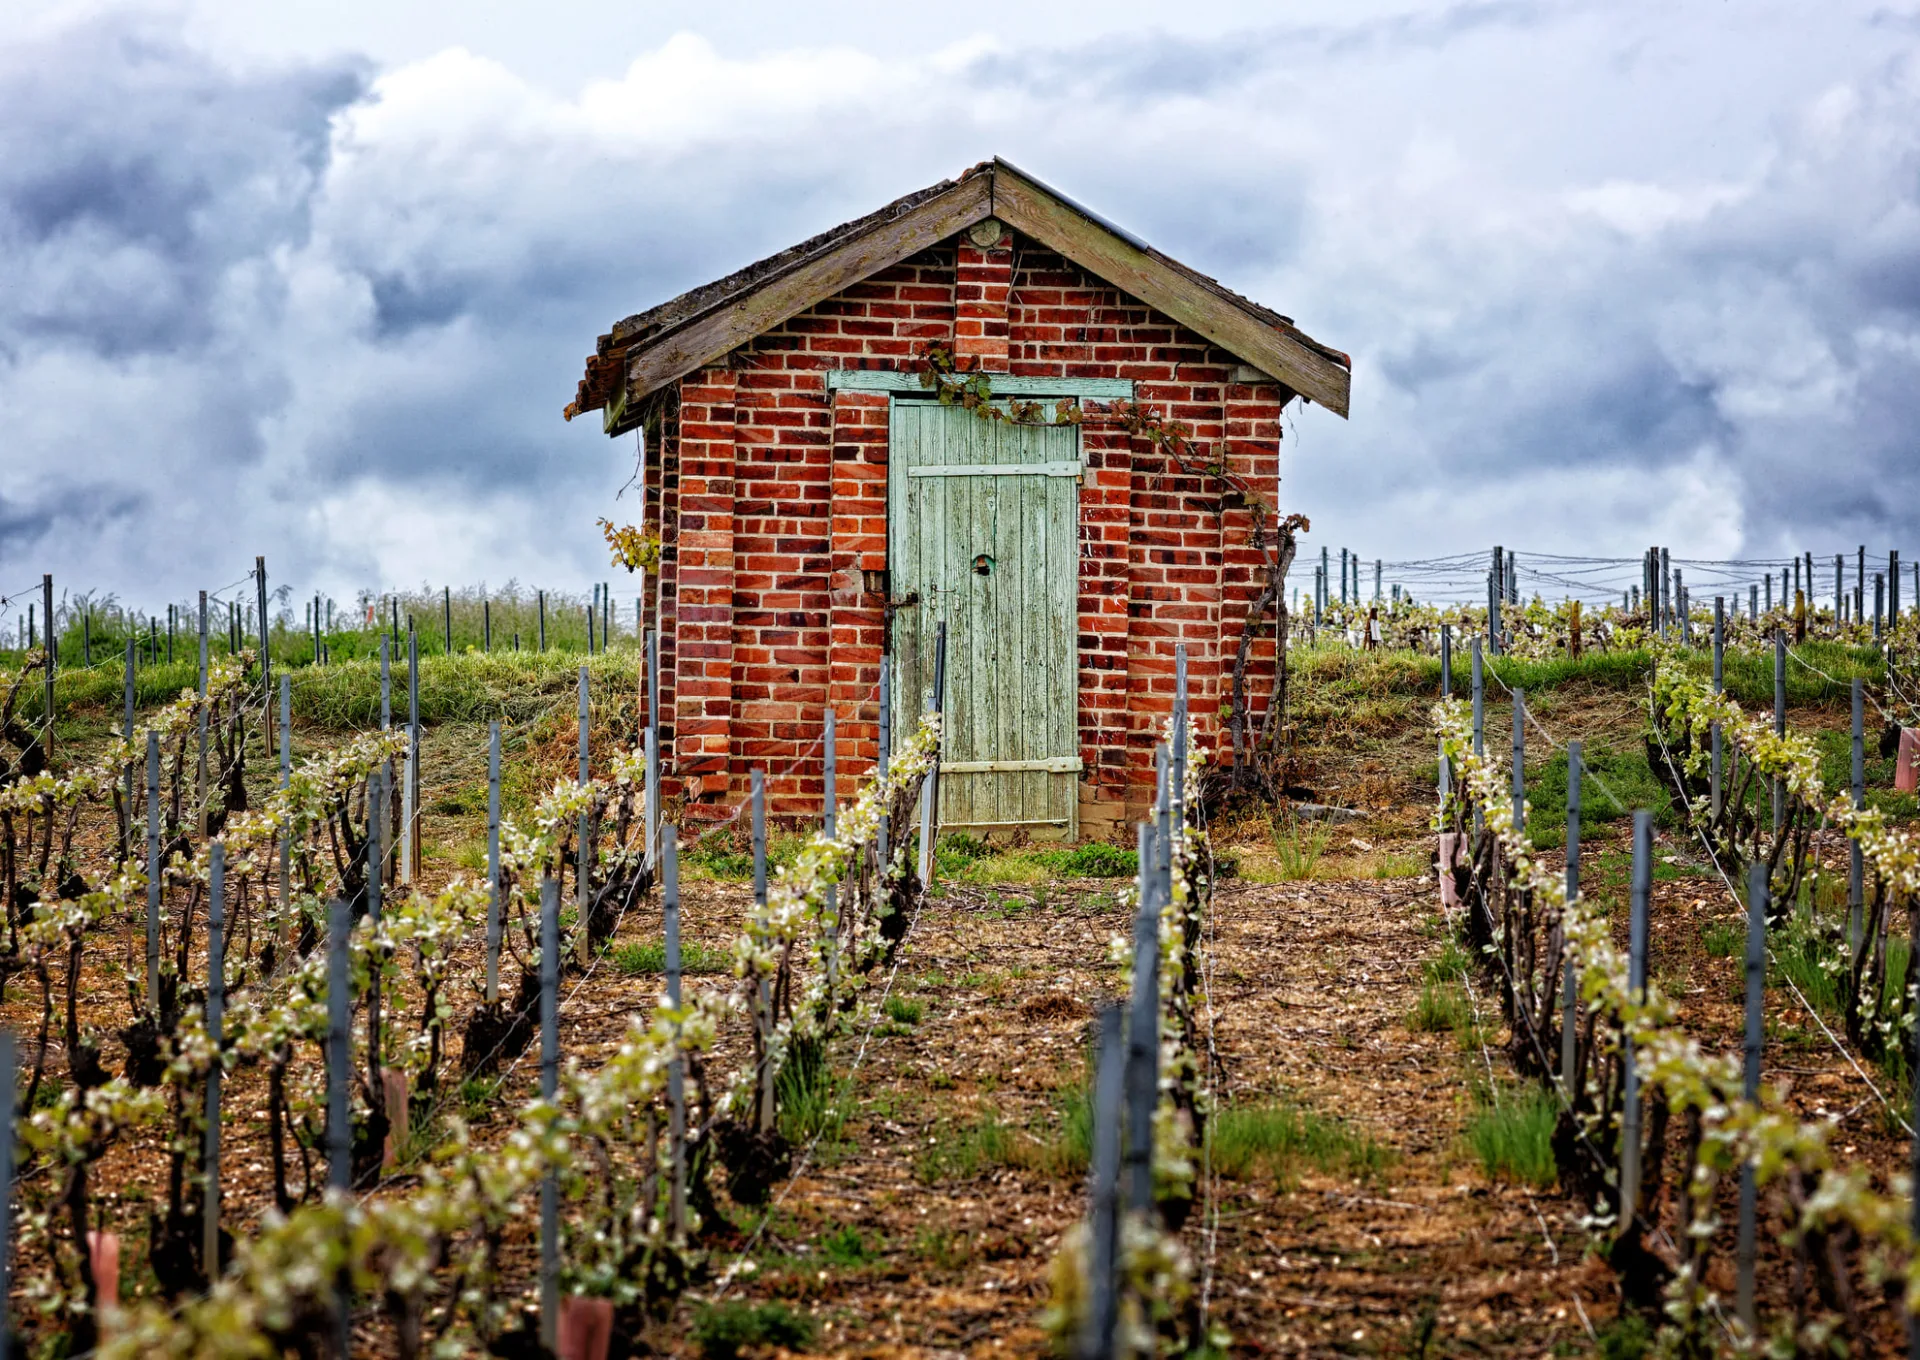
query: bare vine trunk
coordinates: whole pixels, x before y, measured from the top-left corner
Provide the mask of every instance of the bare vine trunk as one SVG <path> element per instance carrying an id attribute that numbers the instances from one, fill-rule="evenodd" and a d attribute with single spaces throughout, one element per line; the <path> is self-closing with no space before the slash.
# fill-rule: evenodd
<path id="1" fill-rule="evenodd" d="M 1267 555 L 1267 575 L 1263 588 L 1249 605 L 1237 647 L 1231 675 L 1229 730 L 1234 756 L 1229 792 L 1253 791 L 1272 798 L 1275 788 L 1270 759 L 1275 740 L 1283 729 L 1287 690 L 1289 612 L 1285 597 L 1286 575 L 1297 552 L 1295 516 L 1276 524 L 1272 544 L 1260 543 Z M 1247 689 L 1247 672 L 1256 635 L 1270 611 L 1276 620 L 1275 672 L 1268 703 L 1257 730 L 1253 727 Z"/>

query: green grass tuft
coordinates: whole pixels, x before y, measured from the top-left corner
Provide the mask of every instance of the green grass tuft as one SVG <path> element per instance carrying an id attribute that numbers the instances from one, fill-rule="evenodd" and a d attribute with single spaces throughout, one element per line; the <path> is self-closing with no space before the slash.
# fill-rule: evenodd
<path id="1" fill-rule="evenodd" d="M 664 973 L 666 969 L 665 942 L 648 940 L 614 946 L 611 957 L 616 967 L 626 976 L 639 976 Z M 683 939 L 681 943 L 681 970 L 683 974 L 724 974 L 732 971 L 734 960 L 730 952 Z"/>
<path id="2" fill-rule="evenodd" d="M 781 1131 L 791 1144 L 802 1145 L 817 1139 L 829 1144 L 837 1142 L 851 1113 L 850 1083 L 831 1069 L 824 1044 L 816 1039 L 796 1039 L 788 1049 L 777 1076 L 777 1102 Z"/>
<path id="3" fill-rule="evenodd" d="M 1655 776 L 1642 751 L 1622 751 L 1598 744 L 1583 751 L 1582 825 L 1613 822 L 1628 817 L 1635 808 L 1654 810 L 1657 825 L 1674 826 L 1675 813 L 1668 788 Z M 1565 842 L 1568 789 L 1568 760 L 1563 749 L 1537 765 L 1530 758 L 1526 774 L 1526 795 L 1529 806 L 1527 830 L 1536 848 L 1558 848 Z"/>
<path id="4" fill-rule="evenodd" d="M 1039 852 L 1041 856 L 1058 874 L 1069 877 L 1096 878 L 1128 878 L 1138 874 L 1137 852 L 1100 842 L 1090 842 L 1068 849 Z"/>
<path id="5" fill-rule="evenodd" d="M 1471 1027 L 1471 1013 L 1468 999 L 1463 988 L 1457 983 L 1429 980 L 1423 982 L 1421 992 L 1409 1022 L 1409 1027 L 1416 1032 L 1438 1033 L 1443 1032 L 1464 1032 Z"/>
<path id="6" fill-rule="evenodd" d="M 845 1225 L 820 1240 L 818 1244 L 822 1256 L 829 1264 L 842 1269 L 856 1269 L 880 1260 L 881 1253 L 868 1243 L 858 1228 L 852 1225 Z"/>
<path id="7" fill-rule="evenodd" d="M 1272 829 L 1271 837 L 1278 865 L 1280 882 L 1311 881 L 1332 837 L 1333 829 L 1331 822 L 1302 822 L 1297 818 L 1289 818 L 1282 822 L 1276 822 Z"/>
<path id="8" fill-rule="evenodd" d="M 1286 1189 L 1297 1185 L 1301 1166 L 1309 1165 L 1321 1171 L 1370 1180 L 1390 1162 L 1390 1151 L 1368 1134 L 1340 1118 L 1289 1105 L 1225 1106 L 1209 1124 L 1212 1164 L 1221 1174 L 1241 1180 L 1262 1171 Z"/>
<path id="9" fill-rule="evenodd" d="M 1559 1110 L 1557 1098 L 1551 1091 L 1535 1086 L 1507 1091 L 1493 1103 L 1483 1104 L 1468 1123 L 1465 1137 L 1489 1177 L 1540 1187 L 1551 1187 L 1558 1177 L 1551 1141 Z"/>
<path id="10" fill-rule="evenodd" d="M 1702 944 L 1705 951 L 1710 957 L 1723 958 L 1744 957 L 1745 930 L 1742 926 L 1723 922 L 1710 922 L 1702 929 Z"/>
<path id="11" fill-rule="evenodd" d="M 897 995 L 889 995 L 883 1004 L 883 1011 L 888 1018 L 903 1025 L 916 1025 L 923 1019 L 925 1012 L 925 1002 L 910 999 Z"/>
<path id="12" fill-rule="evenodd" d="M 1471 961 L 1467 953 L 1454 941 L 1449 940 L 1439 955 L 1423 963 L 1423 976 L 1430 982 L 1441 983 L 1463 981 L 1467 975 Z"/>
<path id="13" fill-rule="evenodd" d="M 914 1175 L 923 1184 L 931 1186 L 942 1182 L 971 1180 L 993 1169 L 1016 1164 L 1019 1151 L 1017 1134 L 990 1112 L 977 1122 L 959 1125 L 943 1123 L 936 1128 L 933 1142 L 917 1157 Z"/>
<path id="14" fill-rule="evenodd" d="M 746 1347 L 772 1346 L 802 1348 L 813 1342 L 814 1321 L 780 1303 L 750 1304 L 735 1300 L 713 1305 L 696 1306 L 692 1327 L 694 1339 L 708 1360 L 735 1360 Z"/>

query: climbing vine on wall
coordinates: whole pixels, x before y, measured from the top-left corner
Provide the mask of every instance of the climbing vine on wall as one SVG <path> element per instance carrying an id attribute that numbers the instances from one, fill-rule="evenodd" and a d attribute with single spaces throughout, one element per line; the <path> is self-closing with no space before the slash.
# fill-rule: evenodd
<path id="1" fill-rule="evenodd" d="M 661 539 L 658 532 L 629 525 L 617 526 L 610 520 L 602 518 L 597 521 L 610 548 L 612 564 L 625 567 L 629 571 L 651 571 L 656 569 L 661 557 Z"/>
<path id="2" fill-rule="evenodd" d="M 1277 792 L 1273 769 L 1286 708 L 1288 613 L 1284 582 L 1297 551 L 1297 537 L 1311 526 L 1303 514 L 1280 516 L 1257 490 L 1228 466 L 1224 445 L 1209 447 L 1194 439 L 1191 428 L 1163 417 L 1158 410 L 1137 402 L 1059 403 L 1050 421 L 1041 403 L 994 398 L 989 373 L 963 367 L 949 348 L 930 342 L 924 352 L 919 382 L 944 404 L 961 406 L 980 418 L 1018 425 L 1083 424 L 1091 412 L 1115 419 L 1131 438 L 1145 441 L 1182 474 L 1197 478 L 1217 492 L 1211 509 L 1222 525 L 1229 509 L 1246 508 L 1251 520 L 1246 542 L 1265 556 L 1265 581 L 1248 608 L 1235 649 L 1228 695 L 1220 711 L 1236 757 L 1223 774 L 1227 786 L 1220 793 L 1255 792 L 1271 797 Z M 1271 616 L 1276 630 L 1275 676 L 1268 702 L 1256 729 L 1253 723 L 1246 676 L 1256 638 Z"/>

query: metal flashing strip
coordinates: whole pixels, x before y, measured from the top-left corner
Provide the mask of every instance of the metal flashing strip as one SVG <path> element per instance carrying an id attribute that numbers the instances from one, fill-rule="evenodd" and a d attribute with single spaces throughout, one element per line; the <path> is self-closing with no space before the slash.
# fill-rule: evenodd
<path id="1" fill-rule="evenodd" d="M 1077 755 L 1027 760 L 942 762 L 939 770 L 944 774 L 960 774 L 1002 772 L 1042 772 L 1060 774 L 1079 774 L 1083 768 L 1081 760 Z"/>
<path id="2" fill-rule="evenodd" d="M 1002 476 L 1030 475 L 1079 478 L 1085 469 L 1079 460 L 1040 463 L 939 465 L 912 466 L 907 470 L 910 477 Z"/>
<path id="3" fill-rule="evenodd" d="M 994 396 L 1051 396 L 1107 399 L 1132 399 L 1136 390 L 1132 379 L 1098 378 L 1036 377 L 989 373 L 983 375 L 988 379 Z M 827 391 L 839 390 L 936 395 L 933 389 L 926 387 L 917 371 L 837 369 L 825 374 Z"/>

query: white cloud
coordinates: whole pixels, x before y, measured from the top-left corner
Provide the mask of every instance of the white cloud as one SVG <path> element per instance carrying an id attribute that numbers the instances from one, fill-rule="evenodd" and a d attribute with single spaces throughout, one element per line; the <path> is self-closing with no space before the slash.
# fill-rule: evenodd
<path id="1" fill-rule="evenodd" d="M 1174 36 L 1101 23 L 1039 37 L 941 25 L 907 45 L 842 24 L 742 39 L 734 27 L 610 40 L 592 75 L 566 85 L 487 26 L 467 47 L 400 41 L 383 70 L 330 59 L 271 65 L 192 47 L 170 22 L 109 17 L 0 46 L 0 415 L 9 431 L 0 580 L 52 567 L 64 581 L 179 593 L 271 554 L 276 577 L 350 596 L 356 586 L 517 576 L 563 588 L 603 574 L 594 525 L 631 462 L 589 422 L 559 422 L 585 353 L 609 322 L 998 152 L 1356 355 L 1353 421 L 1298 412 L 1285 492 L 1315 519 L 1316 540 L 1408 557 L 1529 538 L 1628 555 L 1662 538 L 1695 557 L 1910 536 L 1920 484 L 1909 431 L 1920 426 L 1920 94 L 1912 35 L 1869 29 L 1867 9 L 1809 17 L 1796 5 L 1589 8 L 1540 4 L 1357 14 Z"/>

